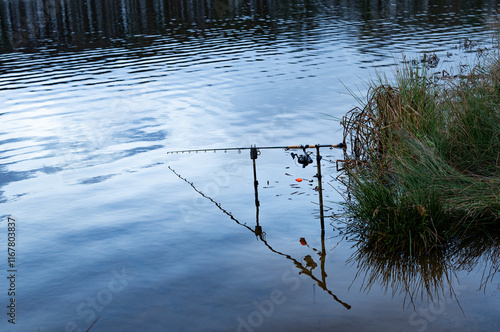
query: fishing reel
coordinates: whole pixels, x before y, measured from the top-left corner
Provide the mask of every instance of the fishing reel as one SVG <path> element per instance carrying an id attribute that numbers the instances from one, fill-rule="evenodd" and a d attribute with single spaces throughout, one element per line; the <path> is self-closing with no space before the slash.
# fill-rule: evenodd
<path id="1" fill-rule="evenodd" d="M 294 160 L 296 156 L 297 158 L 298 163 L 302 165 L 302 168 L 304 168 L 308 165 L 312 163 L 313 163 L 313 159 L 311 158 L 310 153 L 307 153 L 304 147 L 303 149 L 304 153 L 303 155 L 299 155 L 292 152 L 291 155 Z"/>

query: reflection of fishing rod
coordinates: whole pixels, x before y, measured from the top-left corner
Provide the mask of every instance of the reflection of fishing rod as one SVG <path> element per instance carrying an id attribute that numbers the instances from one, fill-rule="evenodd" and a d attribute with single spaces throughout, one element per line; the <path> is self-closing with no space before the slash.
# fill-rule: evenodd
<path id="1" fill-rule="evenodd" d="M 288 255 L 278 251 L 271 247 L 265 239 L 265 233 L 262 232 L 262 229 L 258 222 L 255 230 L 246 224 L 239 221 L 229 212 L 223 208 L 220 204 L 210 197 L 206 195 L 201 191 L 197 189 L 193 182 L 191 182 L 184 178 L 168 165 L 168 167 L 174 174 L 187 183 L 198 193 L 205 198 L 206 198 L 216 205 L 220 210 L 238 224 L 246 228 L 257 236 L 271 251 L 288 259 L 294 262 L 295 266 L 303 273 L 309 276 L 313 280 L 324 290 L 329 294 L 338 302 L 348 309 L 352 306 L 342 301 L 326 287 L 326 274 L 324 270 L 325 257 L 324 234 L 324 230 L 322 230 L 322 256 L 321 260 L 322 276 L 322 280 L 320 280 L 313 275 L 301 262 Z"/>
<path id="2" fill-rule="evenodd" d="M 278 146 L 256 147 L 252 147 L 230 148 L 218 148 L 198 149 L 186 150 L 172 151 L 168 151 L 167 154 L 189 153 L 194 152 L 194 153 L 203 152 L 214 151 L 212 152 L 221 151 L 225 151 L 223 152 L 232 151 L 237 151 L 241 154 L 241 150 L 247 150 L 255 148 L 258 150 L 267 149 L 280 149 L 289 150 L 296 149 L 319 148 L 325 147 L 332 148 L 345 148 L 345 146 L 342 142 L 338 144 L 326 145 L 315 144 L 317 145 L 306 145 L 284 146 Z"/>

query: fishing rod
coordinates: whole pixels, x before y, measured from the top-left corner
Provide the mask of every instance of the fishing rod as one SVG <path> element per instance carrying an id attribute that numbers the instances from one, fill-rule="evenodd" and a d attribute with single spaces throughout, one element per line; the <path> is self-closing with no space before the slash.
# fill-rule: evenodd
<path id="1" fill-rule="evenodd" d="M 172 151 L 167 152 L 167 154 L 189 153 L 194 152 L 194 153 L 211 151 L 215 152 L 218 151 L 222 151 L 226 152 L 232 150 L 237 150 L 239 154 L 243 150 L 250 150 L 250 157 L 253 163 L 255 197 L 255 201 L 257 208 L 257 220 L 258 218 L 258 207 L 260 204 L 258 198 L 257 190 L 258 182 L 256 178 L 256 166 L 255 162 L 259 155 L 261 149 L 283 149 L 287 150 L 298 149 L 302 149 L 304 153 L 301 155 L 291 152 L 292 159 L 297 158 L 297 162 L 302 165 L 303 168 L 314 162 L 310 155 L 311 153 L 306 152 L 306 149 L 311 148 L 316 148 L 316 154 L 318 186 L 320 210 L 320 215 L 321 229 L 324 230 L 323 198 L 322 187 L 321 161 L 322 157 L 320 154 L 320 147 L 337 148 L 345 148 L 346 147 L 344 143 L 340 143 L 338 144 L 324 145 L 320 144 L 308 145 L 282 146 L 276 146 L 256 147 L 256 146 L 236 148 L 219 148 L 199 149 Z"/>
<path id="2" fill-rule="evenodd" d="M 322 148 L 327 147 L 331 149 L 334 148 L 344 148 L 346 147 L 344 143 L 340 143 L 338 144 L 325 145 L 319 144 L 305 145 L 283 146 L 279 146 L 251 147 L 229 148 L 210 148 L 196 149 L 173 151 L 169 151 L 165 153 L 169 154 L 188 153 L 208 152 L 225 151 L 223 152 L 232 151 L 238 151 L 240 154 L 242 150 L 248 150 L 255 149 L 259 150 L 268 149 L 282 149 L 286 150 L 299 149 L 318 148 Z"/>

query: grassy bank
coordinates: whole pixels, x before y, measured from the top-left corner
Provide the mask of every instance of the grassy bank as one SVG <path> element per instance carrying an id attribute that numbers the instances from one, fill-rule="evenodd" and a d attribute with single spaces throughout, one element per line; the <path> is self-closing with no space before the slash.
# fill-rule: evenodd
<path id="1" fill-rule="evenodd" d="M 425 252 L 451 241 L 482 232 L 487 236 L 492 227 L 500 226 L 500 58 L 497 53 L 486 62 L 479 63 L 466 75 L 449 76 L 443 71 L 438 78 L 422 68 L 409 63 L 399 69 L 394 84 L 382 81 L 372 84 L 363 106 L 352 110 L 341 120 L 344 127 L 344 141 L 350 148 L 343 163 L 346 176 L 345 183 L 348 195 L 346 205 L 349 214 L 353 217 L 348 226 L 349 230 L 371 246 L 388 251 Z"/>

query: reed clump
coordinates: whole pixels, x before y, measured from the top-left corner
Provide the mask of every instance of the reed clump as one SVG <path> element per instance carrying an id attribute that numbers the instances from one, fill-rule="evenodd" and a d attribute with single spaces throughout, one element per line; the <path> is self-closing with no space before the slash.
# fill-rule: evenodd
<path id="1" fill-rule="evenodd" d="M 346 176 L 344 182 L 348 194 L 345 205 L 352 218 L 348 226 L 349 230 L 371 246 L 388 251 L 428 252 L 452 240 L 487 231 L 493 225 L 500 224 L 500 58 L 497 54 L 486 61 L 481 61 L 466 75 L 449 76 L 443 73 L 438 80 L 425 69 L 408 63 L 397 70 L 394 85 L 381 80 L 372 84 L 363 107 L 355 107 L 343 117 L 344 141 L 350 148 L 341 162 Z"/>

